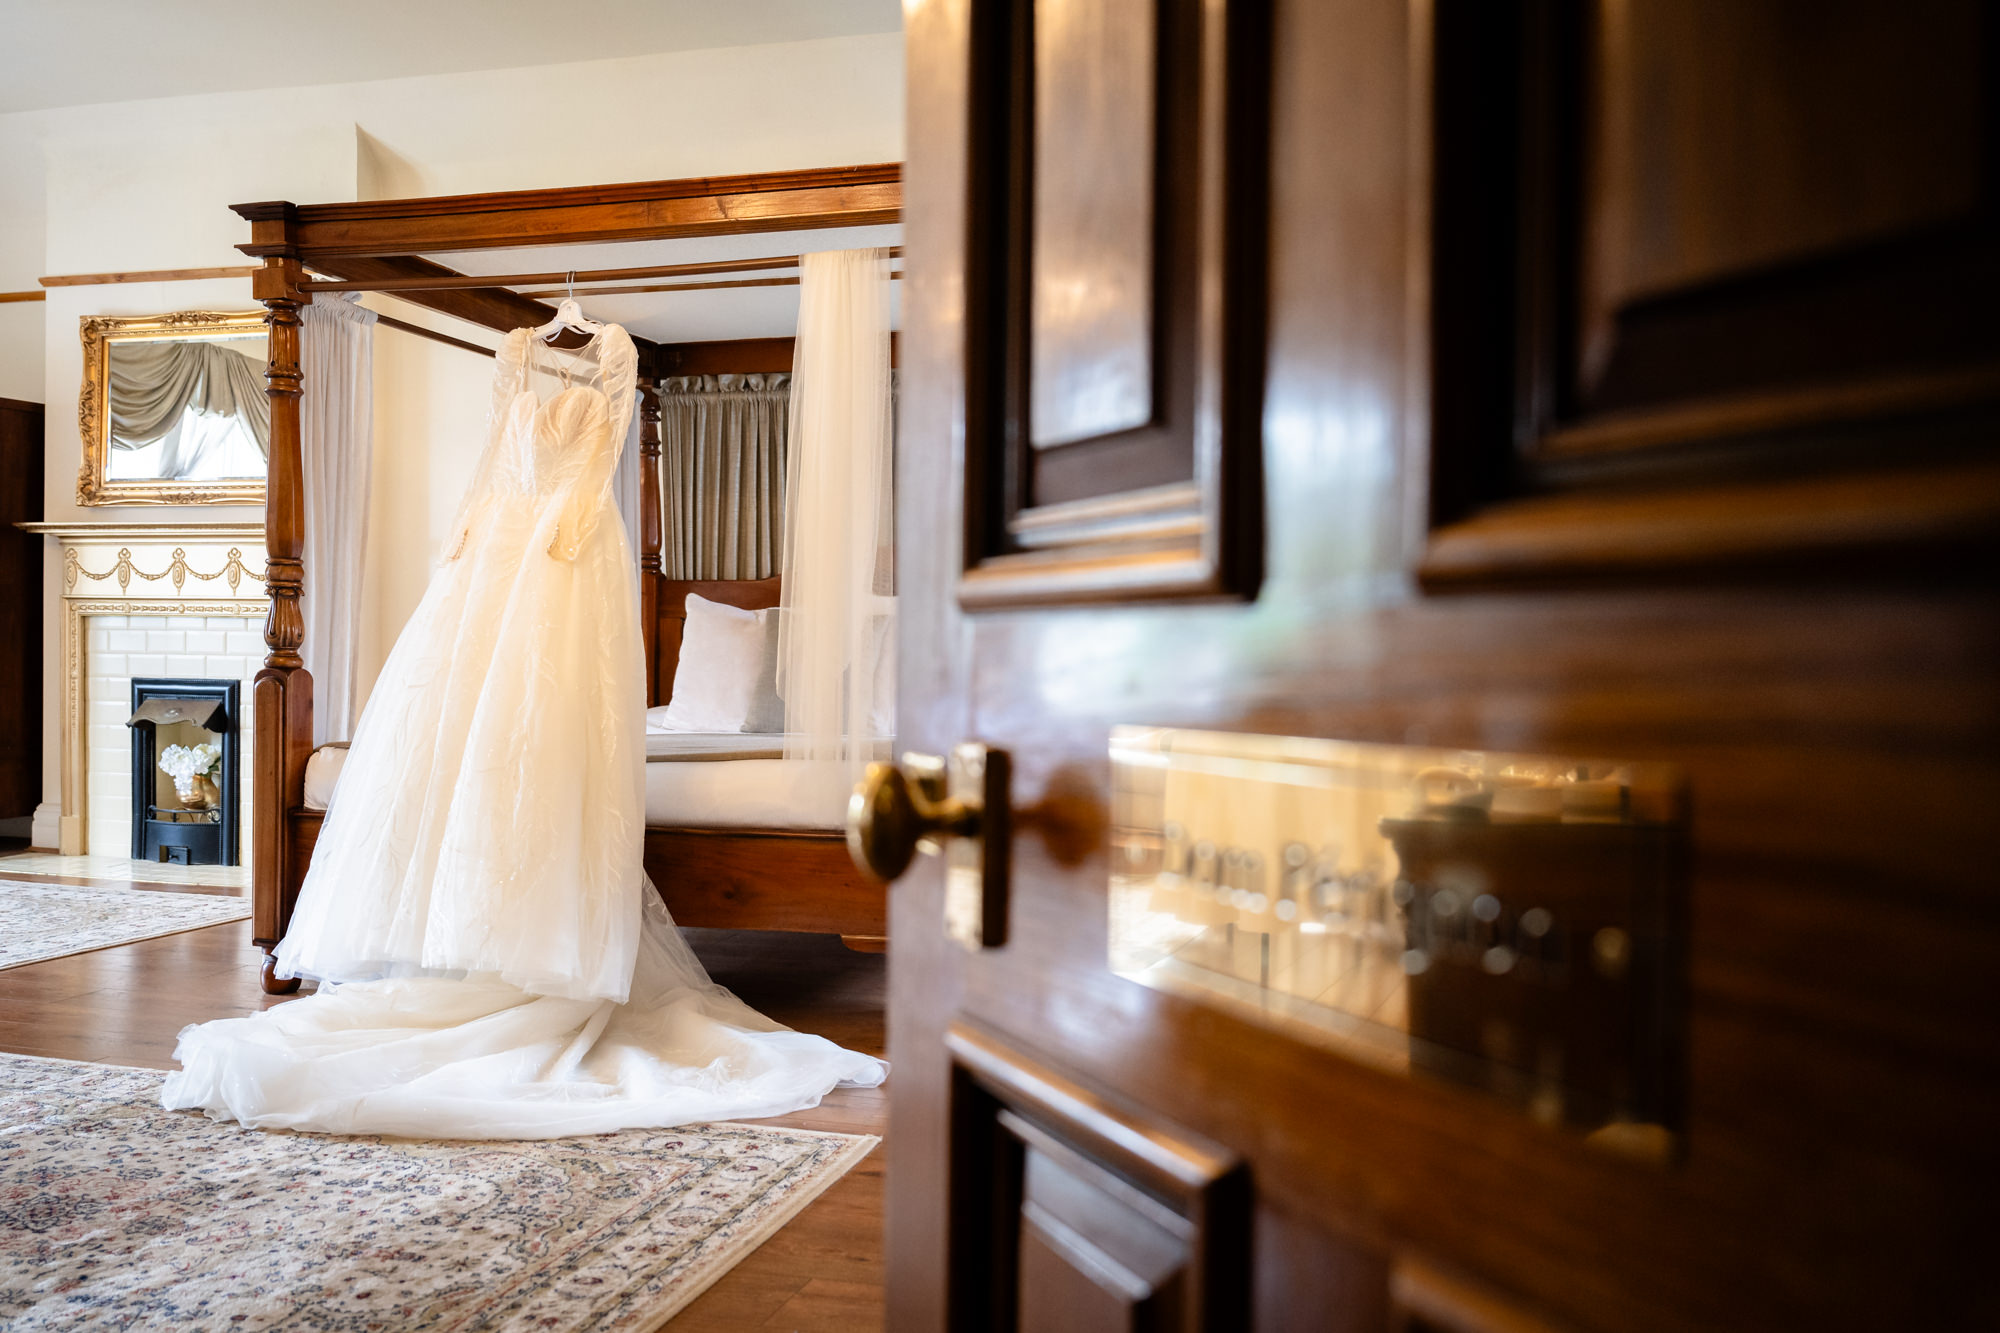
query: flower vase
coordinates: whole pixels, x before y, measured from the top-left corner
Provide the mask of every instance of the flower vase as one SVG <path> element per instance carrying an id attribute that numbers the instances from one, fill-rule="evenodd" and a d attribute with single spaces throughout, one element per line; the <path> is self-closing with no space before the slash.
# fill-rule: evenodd
<path id="1" fill-rule="evenodd" d="M 204 810 L 215 809 L 220 803 L 220 792 L 215 780 L 204 773 L 193 778 L 191 794 L 182 798 L 190 808 Z"/>

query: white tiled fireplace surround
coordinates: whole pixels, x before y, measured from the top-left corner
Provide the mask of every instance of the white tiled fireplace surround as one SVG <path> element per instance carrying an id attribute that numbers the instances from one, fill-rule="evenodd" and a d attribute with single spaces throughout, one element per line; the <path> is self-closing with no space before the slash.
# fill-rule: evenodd
<path id="1" fill-rule="evenodd" d="M 86 758 L 85 853 L 95 856 L 128 856 L 131 848 L 131 732 L 124 724 L 131 713 L 131 681 L 135 676 L 240 680 L 240 754 L 245 760 L 251 752 L 250 681 L 263 664 L 262 617 L 181 614 L 147 615 L 94 614 L 86 618 L 85 673 Z M 247 830 L 250 765 L 239 759 L 239 830 Z M 240 850 L 247 853 L 249 838 L 242 836 Z"/>
<path id="2" fill-rule="evenodd" d="M 131 846 L 131 739 L 127 726 L 133 677 L 186 677 L 240 681 L 239 859 L 248 863 L 253 742 L 249 684 L 265 657 L 262 526 L 235 524 L 157 525 L 78 523 L 35 525 L 61 543 L 62 654 L 62 800 L 56 834 L 62 854 L 127 857 Z M 45 846 L 45 813 L 38 810 L 36 844 Z"/>

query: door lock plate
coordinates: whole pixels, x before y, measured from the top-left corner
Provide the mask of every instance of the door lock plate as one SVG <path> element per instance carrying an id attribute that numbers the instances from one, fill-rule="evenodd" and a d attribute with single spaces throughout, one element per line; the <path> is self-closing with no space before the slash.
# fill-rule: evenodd
<path id="1" fill-rule="evenodd" d="M 954 747 L 944 764 L 941 779 L 944 798 L 979 813 L 977 832 L 969 836 L 945 836 L 945 931 L 951 939 L 969 951 L 1002 947 L 1007 941 L 1011 829 L 1011 765 L 1009 753 L 971 741 Z"/>

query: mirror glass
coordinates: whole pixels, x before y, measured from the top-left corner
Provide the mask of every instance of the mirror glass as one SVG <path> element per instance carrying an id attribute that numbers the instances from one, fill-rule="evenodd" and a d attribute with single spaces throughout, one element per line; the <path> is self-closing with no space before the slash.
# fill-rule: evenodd
<path id="1" fill-rule="evenodd" d="M 270 434 L 270 411 L 265 389 L 266 335 L 260 313 L 181 312 L 173 315 L 135 319 L 92 318 L 84 320 L 85 376 L 80 412 L 85 457 L 78 498 L 85 504 L 261 502 Z"/>

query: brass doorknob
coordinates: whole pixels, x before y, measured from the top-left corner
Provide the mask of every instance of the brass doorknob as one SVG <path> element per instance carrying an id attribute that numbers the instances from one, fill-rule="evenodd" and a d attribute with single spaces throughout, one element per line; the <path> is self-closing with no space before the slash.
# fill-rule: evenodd
<path id="1" fill-rule="evenodd" d="M 920 849 L 935 850 L 937 840 L 949 837 L 977 838 L 982 830 L 982 810 L 978 804 L 947 794 L 945 761 L 933 756 L 905 755 L 902 765 L 884 762 L 871 763 L 848 803 L 846 841 L 856 866 L 883 881 L 894 880 L 904 872 Z"/>

